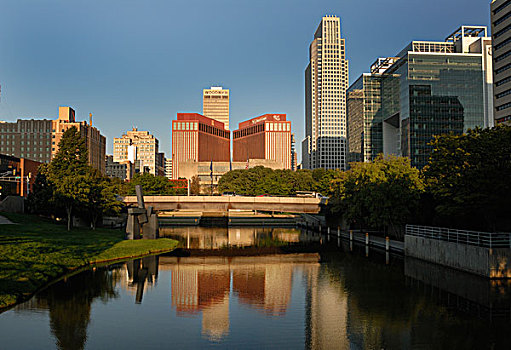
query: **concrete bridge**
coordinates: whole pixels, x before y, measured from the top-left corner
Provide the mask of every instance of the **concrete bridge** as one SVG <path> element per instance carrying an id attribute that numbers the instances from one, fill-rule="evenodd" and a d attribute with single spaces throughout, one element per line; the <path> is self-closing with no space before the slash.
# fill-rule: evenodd
<path id="1" fill-rule="evenodd" d="M 326 204 L 326 200 L 317 198 L 293 197 L 256 197 L 234 196 L 149 196 L 145 195 L 144 200 L 146 207 L 151 206 L 155 209 L 161 211 L 184 209 L 188 210 L 207 211 L 249 210 L 300 213 L 318 214 L 320 210 L 320 205 Z M 123 200 L 126 205 L 137 205 L 137 196 L 126 196 Z"/>

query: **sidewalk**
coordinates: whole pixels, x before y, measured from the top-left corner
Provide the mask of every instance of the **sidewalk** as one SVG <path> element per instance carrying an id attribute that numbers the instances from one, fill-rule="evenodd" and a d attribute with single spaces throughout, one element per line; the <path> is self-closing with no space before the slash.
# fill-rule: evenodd
<path id="1" fill-rule="evenodd" d="M 12 222 L 6 218 L 0 215 L 0 225 L 3 224 L 15 224 Z"/>

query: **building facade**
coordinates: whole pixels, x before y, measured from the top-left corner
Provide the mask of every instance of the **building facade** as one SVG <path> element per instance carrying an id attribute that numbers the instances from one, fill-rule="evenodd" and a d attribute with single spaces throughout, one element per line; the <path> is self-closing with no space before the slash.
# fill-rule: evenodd
<path id="1" fill-rule="evenodd" d="M 233 162 L 242 162 L 251 159 L 256 159 L 271 160 L 279 164 L 281 169 L 292 169 L 291 122 L 286 120 L 286 114 L 266 114 L 241 123 L 240 122 L 238 130 L 233 131 Z"/>
<path id="2" fill-rule="evenodd" d="M 165 158 L 165 174 L 164 176 L 169 179 L 172 179 L 172 159 Z"/>
<path id="3" fill-rule="evenodd" d="M 32 192 L 36 177 L 37 176 L 39 167 L 42 163 L 40 162 L 27 159 L 0 154 L 0 200 L 10 195 L 27 197 L 30 192 Z"/>
<path id="4" fill-rule="evenodd" d="M 128 160 L 120 162 L 114 162 L 112 155 L 106 155 L 106 175 L 113 178 L 114 177 L 118 178 L 124 181 L 130 181 L 135 173 L 135 168 L 133 163 Z"/>
<path id="5" fill-rule="evenodd" d="M 69 128 L 74 126 L 85 141 L 88 151 L 88 164 L 105 174 L 106 137 L 102 136 L 98 129 L 92 126 L 92 116 L 88 125 L 86 121 L 78 122 L 75 119 L 75 111 L 70 107 L 59 107 L 59 115 L 58 119 L 54 120 L 19 119 L 15 122 L 0 122 L 0 153 L 16 157 L 29 159 L 43 163 L 49 163 L 59 150 L 58 145 L 64 132 Z"/>
<path id="6" fill-rule="evenodd" d="M 493 0 L 491 4 L 491 21 L 493 48 L 493 58 L 494 100 L 495 124 L 506 124 L 511 125 L 511 5 L 511 0 Z"/>
<path id="7" fill-rule="evenodd" d="M 180 164 L 183 162 L 230 162 L 230 132 L 226 130 L 223 123 L 196 113 L 177 113 L 177 120 L 172 121 L 172 179 L 187 178 L 181 174 Z"/>
<path id="8" fill-rule="evenodd" d="M 79 122 L 75 120 L 75 111 L 70 107 L 64 106 L 59 108 L 59 115 L 58 119 L 52 121 L 52 144 L 51 153 L 53 158 L 59 150 L 58 145 L 65 131 L 72 127 L 76 128 L 78 132 L 85 141 L 88 151 L 88 161 L 89 165 L 101 171 L 102 174 L 105 174 L 106 139 L 100 132 L 98 129 L 92 126 L 92 114 L 89 115 L 89 124 L 85 121 Z"/>
<path id="9" fill-rule="evenodd" d="M 312 169 L 318 168 L 337 169 L 346 169 L 347 134 L 346 115 L 346 91 L 348 87 L 348 62 L 345 58 L 345 41 L 341 36 L 341 27 L 340 18 L 333 16 L 327 16 L 322 19 L 315 33 L 313 41 L 310 46 L 309 56 L 310 60 L 305 72 L 305 138 L 302 144 L 302 167 Z"/>
<path id="10" fill-rule="evenodd" d="M 15 122 L 0 122 L 0 154 L 10 155 L 14 157 L 31 159 L 38 162 L 45 163 L 49 163 L 52 157 L 52 120 L 43 119 L 39 120 L 33 119 L 19 119 Z"/>
<path id="11" fill-rule="evenodd" d="M 229 130 L 229 90 L 221 87 L 212 87 L 209 89 L 203 89 L 203 115 L 209 118 L 219 121 L 223 123 L 226 130 Z"/>
<path id="12" fill-rule="evenodd" d="M 492 88 L 491 40 L 487 35 L 487 27 L 477 26 L 462 26 L 444 41 L 413 41 L 397 55 L 398 59 L 392 66 L 383 72 L 381 82 L 383 149 L 385 154 L 394 154 L 409 157 L 412 165 L 421 168 L 427 163 L 431 149 L 430 143 L 434 136 L 450 132 L 460 134 L 476 127 L 493 127 L 493 105 Z"/>
<path id="13" fill-rule="evenodd" d="M 359 161 L 366 162 L 374 160 L 378 154 L 383 153 L 383 137 L 381 95 L 381 85 L 382 73 L 398 60 L 390 56 L 389 58 L 379 58 L 371 67 L 371 73 L 364 73 L 348 88 L 347 97 L 348 153 L 348 161 L 351 162 Z"/>
<path id="14" fill-rule="evenodd" d="M 114 138 L 113 149 L 113 161 L 119 163 L 127 161 L 137 164 L 140 172 L 147 172 L 157 176 L 163 176 L 163 166 L 161 156 L 158 151 L 159 149 L 159 143 L 158 139 L 147 131 L 140 131 L 136 128 L 134 128 L 130 131 L 128 131 L 119 138 Z"/>

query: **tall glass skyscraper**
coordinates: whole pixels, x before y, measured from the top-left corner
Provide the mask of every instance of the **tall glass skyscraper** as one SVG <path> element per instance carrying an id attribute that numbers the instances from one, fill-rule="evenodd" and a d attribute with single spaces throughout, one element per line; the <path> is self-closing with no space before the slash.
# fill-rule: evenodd
<path id="1" fill-rule="evenodd" d="M 371 73 L 363 73 L 349 88 L 347 94 L 347 114 L 348 136 L 348 162 L 359 161 L 366 162 L 374 160 L 378 154 L 383 153 L 383 139 L 381 89 L 382 73 L 398 60 L 390 56 L 389 58 L 378 58 L 371 66 Z"/>
<path id="2" fill-rule="evenodd" d="M 320 168 L 335 169 L 346 169 L 347 148 L 346 102 L 346 92 L 348 85 L 348 63 L 345 57 L 345 42 L 341 35 L 341 26 L 340 19 L 335 16 L 324 16 L 315 33 L 314 38 L 310 46 L 310 60 L 305 72 L 305 105 L 306 109 L 305 118 L 305 138 L 302 144 L 302 167 L 310 169 Z"/>
<path id="3" fill-rule="evenodd" d="M 459 134 L 475 127 L 493 127 L 493 103 L 492 80 L 491 40 L 487 35 L 487 28 L 479 26 L 462 26 L 443 42 L 425 41 L 413 41 L 397 55 L 398 60 L 383 73 L 381 82 L 383 149 L 386 154 L 390 153 L 409 157 L 413 166 L 422 167 L 428 162 L 431 147 L 427 144 L 437 135 L 451 132 Z"/>

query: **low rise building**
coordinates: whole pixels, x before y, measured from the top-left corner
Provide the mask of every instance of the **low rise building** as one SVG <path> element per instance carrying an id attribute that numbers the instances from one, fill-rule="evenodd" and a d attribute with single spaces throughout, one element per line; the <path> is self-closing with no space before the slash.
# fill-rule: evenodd
<path id="1" fill-rule="evenodd" d="M 110 177 L 115 177 L 120 179 L 124 181 L 130 181 L 135 173 L 135 167 L 133 163 L 128 160 L 127 161 L 117 162 L 113 161 L 113 155 L 106 155 L 106 175 Z"/>
<path id="2" fill-rule="evenodd" d="M 114 138 L 113 161 L 116 162 L 122 162 L 129 161 L 137 165 L 138 172 L 148 172 L 156 176 L 163 175 L 163 166 L 160 153 L 158 152 L 159 144 L 158 139 L 147 131 L 140 131 L 136 128 L 134 128 L 130 131 L 128 131 L 119 138 Z"/>
<path id="3" fill-rule="evenodd" d="M 28 159 L 10 156 L 8 155 L 0 154 L 0 199 L 10 195 L 16 195 L 24 197 L 27 197 L 29 193 L 33 190 L 33 185 L 38 172 L 39 167 L 42 163 Z"/>

